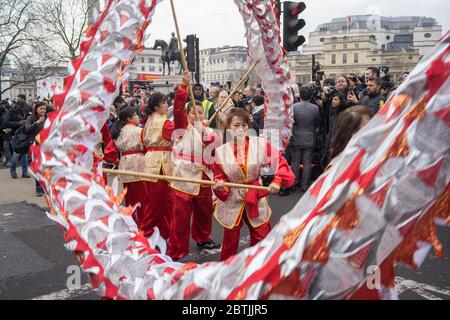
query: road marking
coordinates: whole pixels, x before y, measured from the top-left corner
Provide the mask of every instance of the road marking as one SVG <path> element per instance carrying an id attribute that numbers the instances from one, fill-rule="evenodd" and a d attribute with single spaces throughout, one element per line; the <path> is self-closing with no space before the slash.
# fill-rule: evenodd
<path id="1" fill-rule="evenodd" d="M 33 300 L 67 300 L 75 298 L 91 292 L 93 290 L 92 286 L 89 283 L 82 286 L 78 289 L 66 289 L 48 294 L 49 295 L 44 295 L 30 299 Z"/>
<path id="2" fill-rule="evenodd" d="M 395 282 L 395 286 L 397 290 L 399 295 L 405 291 L 410 290 L 428 300 L 443 300 L 443 299 L 434 295 L 433 293 L 437 293 L 441 295 L 448 296 L 450 297 L 450 288 L 444 288 L 444 289 L 433 286 L 427 284 L 421 283 L 411 280 L 405 279 L 401 277 L 396 277 Z"/>

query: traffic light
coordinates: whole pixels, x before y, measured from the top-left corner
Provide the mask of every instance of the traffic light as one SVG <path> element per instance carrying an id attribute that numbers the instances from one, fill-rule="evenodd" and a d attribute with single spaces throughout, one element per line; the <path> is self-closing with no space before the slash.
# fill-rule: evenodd
<path id="1" fill-rule="evenodd" d="M 196 36 L 194 35 L 188 35 L 184 41 L 187 43 L 186 51 L 187 57 L 187 63 L 189 71 L 194 72 L 196 71 Z"/>
<path id="2" fill-rule="evenodd" d="M 304 36 L 299 36 L 298 33 L 306 24 L 305 20 L 298 17 L 306 8 L 305 2 L 296 3 L 296 2 L 287 1 L 283 3 L 283 45 L 286 51 L 297 51 L 298 47 L 303 44 L 306 40 Z"/>

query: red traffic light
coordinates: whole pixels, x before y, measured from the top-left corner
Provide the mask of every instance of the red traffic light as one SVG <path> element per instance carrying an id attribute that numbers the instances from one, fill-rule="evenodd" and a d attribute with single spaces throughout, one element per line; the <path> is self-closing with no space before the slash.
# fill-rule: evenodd
<path id="1" fill-rule="evenodd" d="M 285 10 L 287 10 L 289 15 L 293 17 L 295 17 L 302 13 L 306 8 L 306 4 L 303 2 L 298 3 L 290 2 L 285 2 Z"/>
<path id="2" fill-rule="evenodd" d="M 303 2 L 296 3 L 298 2 L 285 1 L 283 4 L 283 45 L 286 51 L 296 51 L 300 45 L 304 43 L 306 39 L 298 34 L 300 30 L 304 28 L 306 24 L 305 20 L 298 17 L 306 8 L 306 4 Z"/>

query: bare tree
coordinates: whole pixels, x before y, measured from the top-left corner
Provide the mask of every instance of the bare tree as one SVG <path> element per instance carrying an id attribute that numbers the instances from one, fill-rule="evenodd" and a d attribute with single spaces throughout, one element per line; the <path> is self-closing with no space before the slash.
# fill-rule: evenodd
<path id="1" fill-rule="evenodd" d="M 40 0 L 39 8 L 38 12 L 42 19 L 45 20 L 44 29 L 50 40 L 53 45 L 53 49 L 58 54 L 61 59 L 68 61 L 74 59 L 78 56 L 81 43 L 85 32 L 88 26 L 88 22 L 93 10 L 96 5 L 97 1 L 87 0 Z"/>
<path id="2" fill-rule="evenodd" d="M 61 64 L 61 60 L 51 53 L 55 51 L 49 46 L 46 34 L 42 32 L 43 28 L 42 20 L 38 13 L 38 4 L 33 0 L 0 0 L 0 71 L 7 60 L 12 61 L 15 67 L 15 77 L 9 80 L 10 85 L 7 88 L 1 87 L 0 91 L 0 95 L 14 87 L 22 84 L 35 82 L 48 76 L 53 74 L 56 67 Z"/>

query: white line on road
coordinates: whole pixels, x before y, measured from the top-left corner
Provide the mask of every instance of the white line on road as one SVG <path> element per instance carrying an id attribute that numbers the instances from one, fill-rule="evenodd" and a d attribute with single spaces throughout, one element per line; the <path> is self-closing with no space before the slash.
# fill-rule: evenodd
<path id="1" fill-rule="evenodd" d="M 432 293 L 437 293 L 446 296 L 450 296 L 450 289 L 448 288 L 443 289 L 433 286 L 427 284 L 419 283 L 418 282 L 400 277 L 396 277 L 395 281 L 395 285 L 399 295 L 405 291 L 410 290 L 428 300 L 444 300 L 436 296 Z"/>
<path id="2" fill-rule="evenodd" d="M 78 289 L 66 289 L 48 294 L 49 295 L 44 295 L 30 299 L 33 300 L 67 300 L 75 298 L 81 296 L 90 292 L 94 289 L 92 287 L 89 283 L 82 286 Z"/>

